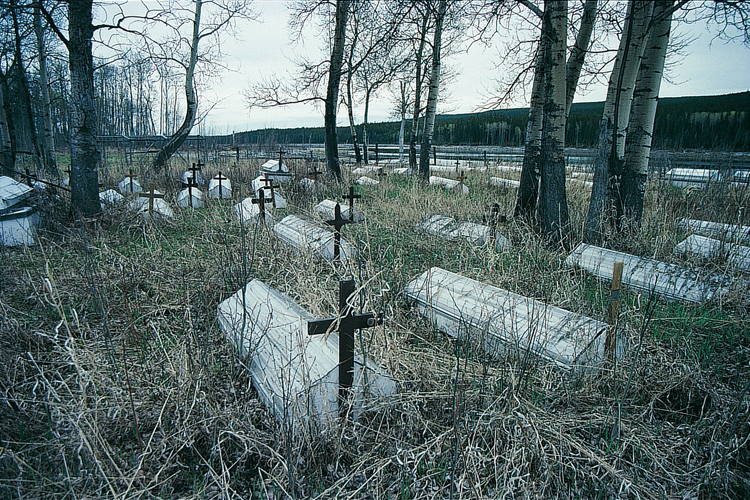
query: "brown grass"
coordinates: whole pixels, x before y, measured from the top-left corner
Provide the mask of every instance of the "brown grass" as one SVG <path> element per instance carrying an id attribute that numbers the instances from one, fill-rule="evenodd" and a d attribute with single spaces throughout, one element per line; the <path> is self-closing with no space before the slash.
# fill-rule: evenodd
<path id="1" fill-rule="evenodd" d="M 565 254 L 549 250 L 527 226 L 513 222 L 500 226 L 513 245 L 504 253 L 415 234 L 414 224 L 434 212 L 479 223 L 495 201 L 508 216 L 513 212 L 514 192 L 486 187 L 487 174 L 471 174 L 469 197 L 454 195 L 391 176 L 378 188 L 359 188 L 368 222 L 344 229 L 363 257 L 344 266 L 283 249 L 266 227 L 247 226 L 245 239 L 230 210 L 235 200 L 210 203 L 204 211 L 175 210 L 176 219 L 160 224 L 144 223 L 126 209 L 109 209 L 98 219 L 72 224 L 50 205 L 37 247 L 0 250 L 0 388 L 0 498 L 19 498 L 501 498 L 738 498 L 750 493 L 749 404 L 745 393 L 750 379 L 750 322 L 739 305 L 688 307 L 657 303 L 652 321 L 641 338 L 648 298 L 626 291 L 620 311 L 625 350 L 617 364 L 596 375 L 572 379 L 549 365 L 520 363 L 517 357 L 490 359 L 469 342 L 452 341 L 403 306 L 398 296 L 405 283 L 433 265 L 598 318 L 604 318 L 608 285 L 562 267 Z M 360 420 L 334 432 L 292 440 L 260 402 L 244 367 L 217 326 L 216 306 L 250 278 L 262 279 L 321 317 L 336 312 L 338 279 L 351 275 L 364 287 L 362 310 L 384 309 L 387 325 L 363 333 L 367 352 L 396 378 L 400 392 L 390 399 L 371 402 Z M 612 244 L 622 250 L 679 263 L 671 248 L 684 236 L 675 226 L 681 216 L 747 223 L 748 194 L 736 191 L 711 194 L 715 207 L 705 203 L 705 194 L 650 185 L 642 232 Z M 312 197 L 288 188 L 289 213 L 309 214 L 322 197 L 339 199 L 347 184 Z M 209 162 L 208 171 L 250 181 L 260 162 L 243 160 L 238 170 L 225 160 Z M 569 193 L 573 226 L 582 227 L 588 193 L 575 187 Z M 174 200 L 177 185 L 143 171 L 144 186 L 151 180 Z M 127 167 L 111 163 L 104 177 L 115 184 Z M 175 166 L 166 178 L 175 179 L 181 171 Z"/>

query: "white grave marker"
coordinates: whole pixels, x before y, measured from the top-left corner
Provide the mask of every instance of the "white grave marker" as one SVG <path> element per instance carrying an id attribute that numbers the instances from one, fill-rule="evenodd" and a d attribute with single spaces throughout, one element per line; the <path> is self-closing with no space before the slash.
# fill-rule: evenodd
<path id="1" fill-rule="evenodd" d="M 139 193 L 143 191 L 142 186 L 133 177 L 127 176 L 118 184 L 118 189 L 120 193 L 124 195 L 134 193 Z"/>
<path id="2" fill-rule="evenodd" d="M 436 176 L 430 176 L 429 181 L 430 185 L 441 187 L 447 190 L 453 190 L 460 191 L 464 194 L 469 195 L 469 189 L 466 185 L 462 183 L 457 180 L 449 179 Z"/>
<path id="3" fill-rule="evenodd" d="M 504 290 L 439 268 L 433 267 L 406 285 L 404 295 L 416 305 L 419 312 L 436 325 L 438 329 L 454 337 L 462 337 L 467 334 L 491 355 L 500 355 L 506 350 L 529 351 L 540 358 L 567 369 L 583 365 L 596 364 L 604 359 L 605 323 Z"/>
<path id="4" fill-rule="evenodd" d="M 700 235 L 743 244 L 750 244 L 750 226 L 745 226 L 690 219 L 682 219 L 678 225 L 680 229 L 698 234 Z"/>
<path id="5" fill-rule="evenodd" d="M 151 189 L 149 192 L 144 192 L 130 203 L 129 207 L 137 212 L 143 219 L 147 220 L 151 218 L 155 219 L 160 217 L 170 219 L 174 217 L 174 213 L 168 203 L 163 199 L 163 195 L 160 191 Z"/>
<path id="6" fill-rule="evenodd" d="M 126 198 L 114 189 L 109 189 L 102 192 L 99 195 L 100 202 L 110 205 L 116 205 L 122 203 Z"/>
<path id="7" fill-rule="evenodd" d="M 674 247 L 674 254 L 707 259 L 719 259 L 726 262 L 729 267 L 741 271 L 750 271 L 750 247 L 724 242 L 720 240 L 698 235 L 692 235 L 687 238 Z"/>
<path id="8" fill-rule="evenodd" d="M 499 187 L 511 189 L 518 189 L 520 186 L 520 181 L 508 179 L 497 177 L 490 177 L 489 181 L 489 185 L 495 187 Z"/>
<path id="9" fill-rule="evenodd" d="M 728 291 L 720 277 L 711 275 L 702 276 L 684 267 L 646 258 L 639 257 L 582 243 L 566 258 L 565 266 L 582 269 L 604 280 L 611 280 L 615 262 L 624 262 L 622 283 L 640 292 L 650 293 L 652 289 L 660 296 L 669 300 L 702 303 L 718 299 Z"/>
<path id="10" fill-rule="evenodd" d="M 233 206 L 233 212 L 237 218 L 241 223 L 255 222 L 259 219 L 260 209 L 258 203 L 253 203 L 253 197 L 249 197 Z M 275 221 L 272 214 L 266 210 L 265 213 L 265 223 L 274 225 Z"/>
<path id="11" fill-rule="evenodd" d="M 184 189 L 178 194 L 177 201 L 178 206 L 182 208 L 192 208 L 199 209 L 204 207 L 204 192 L 197 187 L 192 185 L 189 187 Z M 192 183 L 192 178 L 188 181 Z"/>
<path id="12" fill-rule="evenodd" d="M 39 223 L 39 217 L 35 209 L 24 205 L 32 192 L 32 188 L 7 176 L 0 176 L 0 245 L 5 246 L 31 245 L 35 243 L 36 228 Z"/>
<path id="13" fill-rule="evenodd" d="M 219 324 L 231 343 L 236 346 L 241 355 L 249 358 L 249 368 L 253 383 L 262 401 L 282 423 L 286 415 L 293 429 L 307 428 L 311 425 L 324 429 L 337 421 L 339 413 L 339 334 L 334 331 L 326 335 L 308 335 L 308 322 L 316 320 L 311 314 L 284 295 L 256 279 L 218 305 Z M 355 353 L 352 393 L 355 409 L 368 397 L 383 397 L 395 393 L 395 382 L 389 377 L 371 360 Z"/>
<path id="14" fill-rule="evenodd" d="M 289 215 L 273 226 L 274 233 L 284 242 L 296 249 L 314 253 L 328 260 L 334 259 L 334 232 L 322 227 L 311 221 L 293 215 Z M 352 258 L 356 255 L 356 249 L 342 237 L 340 243 L 340 258 L 344 260 Z"/>
<path id="15" fill-rule="evenodd" d="M 208 195 L 210 199 L 228 199 L 232 197 L 232 188 L 231 181 L 220 172 L 217 176 L 213 177 L 209 182 Z"/>
<path id="16" fill-rule="evenodd" d="M 356 183 L 360 185 L 367 186 L 376 186 L 380 184 L 380 182 L 379 181 L 366 176 L 362 176 L 357 179 Z"/>
<path id="17" fill-rule="evenodd" d="M 324 220 L 332 220 L 335 216 L 335 210 L 336 202 L 328 199 L 326 199 L 316 205 L 315 209 L 316 213 Z M 366 219 L 362 213 L 355 209 L 352 214 L 350 206 L 345 205 L 341 205 L 341 215 L 343 218 L 351 220 L 358 223 L 362 222 Z"/>
<path id="18" fill-rule="evenodd" d="M 429 217 L 415 226 L 415 231 L 422 232 L 448 240 L 464 240 L 472 244 L 480 247 L 485 246 L 490 239 L 491 235 L 491 230 L 489 226 L 468 222 L 457 224 L 456 220 L 452 218 L 439 215 L 434 215 Z M 508 246 L 508 240 L 502 235 L 497 232 L 495 236 L 496 242 L 496 248 L 501 251 Z"/>

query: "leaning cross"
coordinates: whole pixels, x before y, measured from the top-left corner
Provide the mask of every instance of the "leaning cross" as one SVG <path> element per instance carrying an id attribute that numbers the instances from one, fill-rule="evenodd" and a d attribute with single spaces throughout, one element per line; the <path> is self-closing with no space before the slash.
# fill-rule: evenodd
<path id="1" fill-rule="evenodd" d="M 261 222 L 265 224 L 265 202 L 268 201 L 265 197 L 264 187 L 258 190 L 258 197 L 251 200 L 253 204 L 259 205 L 259 218 Z"/>
<path id="2" fill-rule="evenodd" d="M 353 220 L 354 214 L 354 200 L 362 198 L 362 195 L 354 194 L 354 187 L 350 186 L 349 195 L 343 195 L 344 200 L 349 200 L 349 217 L 350 221 Z"/>
<path id="3" fill-rule="evenodd" d="M 344 404 L 347 400 L 353 384 L 354 372 L 354 331 L 383 324 L 383 312 L 376 313 L 355 314 L 352 305 L 348 302 L 354 294 L 356 288 L 354 280 L 340 281 L 339 298 L 339 315 L 335 317 L 310 321 L 308 323 L 308 335 L 324 334 L 330 331 L 332 326 L 338 322 L 339 344 L 339 414 L 344 414 L 345 406 Z"/>
<path id="4" fill-rule="evenodd" d="M 270 190 L 271 196 L 270 200 L 271 200 L 273 208 L 276 208 L 275 195 L 274 189 L 280 189 L 280 185 L 276 184 L 275 186 L 273 183 L 273 179 L 268 177 L 268 173 L 265 173 L 262 180 L 264 183 L 266 189 Z"/>
<path id="5" fill-rule="evenodd" d="M 154 202 L 155 199 L 163 199 L 164 195 L 155 192 L 154 185 L 150 184 L 149 192 L 139 194 L 139 197 L 145 198 L 149 198 L 149 216 L 153 216 Z"/>
<path id="6" fill-rule="evenodd" d="M 333 259 L 336 260 L 340 258 L 340 243 L 341 237 L 340 230 L 344 225 L 353 223 L 353 220 L 344 219 L 341 215 L 341 209 L 340 204 L 337 203 L 334 212 L 334 219 L 325 221 L 326 224 L 334 227 L 334 249 Z"/>

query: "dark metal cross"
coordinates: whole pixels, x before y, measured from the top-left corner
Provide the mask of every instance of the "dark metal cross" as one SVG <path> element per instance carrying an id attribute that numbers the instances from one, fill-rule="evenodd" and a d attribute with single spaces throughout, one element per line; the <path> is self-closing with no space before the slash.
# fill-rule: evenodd
<path id="1" fill-rule="evenodd" d="M 353 220 L 345 219 L 341 216 L 341 209 L 340 204 L 337 203 L 334 210 L 334 219 L 325 221 L 326 224 L 334 227 L 334 252 L 333 259 L 336 260 L 340 258 L 340 243 L 341 237 L 340 230 L 344 225 L 353 223 Z"/>
<path id="2" fill-rule="evenodd" d="M 201 172 L 201 166 L 200 162 L 196 167 L 196 163 L 192 163 L 192 166 L 187 170 L 191 172 L 191 173 L 194 180 L 197 186 L 198 173 Z"/>
<path id="3" fill-rule="evenodd" d="M 340 281 L 339 298 L 339 315 L 335 317 L 311 321 L 308 322 L 308 335 L 324 334 L 330 331 L 333 325 L 338 321 L 339 345 L 339 408 L 340 414 L 344 414 L 345 406 L 353 384 L 354 372 L 354 331 L 383 324 L 383 312 L 376 313 L 355 314 L 352 305 L 348 303 L 356 289 L 354 280 Z"/>
<path id="4" fill-rule="evenodd" d="M 251 200 L 253 204 L 259 205 L 259 220 L 265 224 L 265 202 L 271 200 L 265 198 L 265 188 L 260 188 L 258 191 L 258 197 Z"/>
<path id="5" fill-rule="evenodd" d="M 459 164 L 459 160 L 457 157 L 455 165 L 456 169 L 456 172 L 459 172 L 459 168 L 460 162 Z"/>
<path id="6" fill-rule="evenodd" d="M 280 185 L 276 184 L 273 184 L 273 179 L 268 177 L 268 173 L 265 173 L 262 180 L 265 185 L 265 189 L 270 190 L 271 196 L 270 200 L 272 203 L 273 208 L 276 208 L 275 195 L 274 189 L 280 189 Z"/>
<path id="7" fill-rule="evenodd" d="M 154 207 L 154 199 L 163 199 L 164 195 L 155 192 L 154 185 L 150 184 L 149 192 L 145 193 L 140 193 L 138 197 L 145 198 L 149 198 L 149 215 L 152 216 Z"/>
<path id="8" fill-rule="evenodd" d="M 282 172 L 282 163 L 283 155 L 284 151 L 281 149 L 279 149 L 279 159 L 277 172 Z"/>
<path id="9" fill-rule="evenodd" d="M 315 165 L 312 170 L 308 172 L 308 175 L 313 177 L 313 178 L 316 182 L 317 180 L 318 175 L 322 174 L 323 172 L 318 170 L 317 167 L 317 165 Z"/>
<path id="10" fill-rule="evenodd" d="M 463 186 L 465 185 L 465 181 L 466 179 L 464 171 L 460 171 L 458 178 L 459 181 L 461 186 Z"/>
<path id="11" fill-rule="evenodd" d="M 349 195 L 343 195 L 344 200 L 349 200 L 349 216 L 350 222 L 354 217 L 354 200 L 362 198 L 362 195 L 354 194 L 354 187 L 350 186 Z"/>

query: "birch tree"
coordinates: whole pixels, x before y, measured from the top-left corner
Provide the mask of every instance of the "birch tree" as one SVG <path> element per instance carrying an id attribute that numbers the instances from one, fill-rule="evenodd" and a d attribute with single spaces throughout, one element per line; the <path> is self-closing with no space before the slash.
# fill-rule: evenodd
<path id="1" fill-rule="evenodd" d="M 325 133 L 325 149 L 326 159 L 329 176 L 338 180 L 342 177 L 338 151 L 337 126 L 336 120 L 345 40 L 346 27 L 349 8 L 349 0 L 337 0 L 336 3 L 334 35 L 328 72 L 328 82 L 325 103 L 324 121 Z"/>
<path id="2" fill-rule="evenodd" d="M 40 10 L 38 5 L 35 5 L 33 19 L 37 45 L 39 73 L 38 77 L 41 97 L 42 131 L 42 157 L 44 161 L 46 171 L 54 178 L 60 177 L 59 176 L 55 155 L 55 145 L 52 124 L 51 103 L 49 89 L 49 83 L 47 73 L 47 51 L 45 39 L 45 31 L 42 23 Z"/>
<path id="3" fill-rule="evenodd" d="M 430 176 L 429 161 L 432 143 L 432 139 L 437 109 L 438 95 L 440 88 L 441 49 L 442 41 L 443 22 L 446 14 L 447 4 L 447 0 L 440 0 L 435 17 L 435 26 L 433 39 L 431 73 L 429 83 L 429 89 L 425 114 L 425 126 L 422 138 L 420 150 L 419 177 L 422 181 L 427 182 Z"/>

